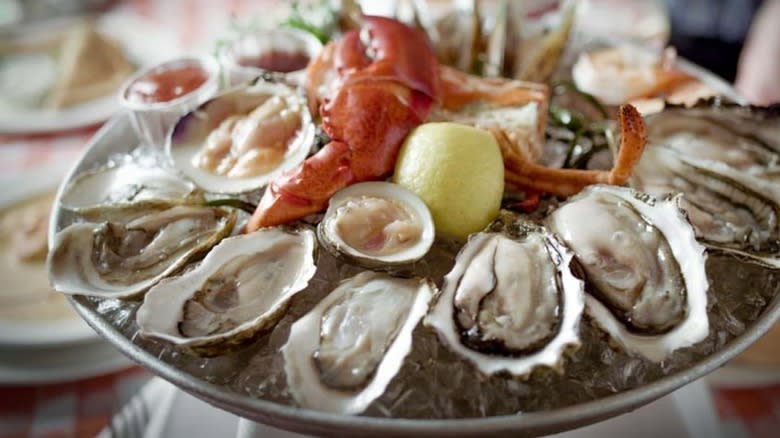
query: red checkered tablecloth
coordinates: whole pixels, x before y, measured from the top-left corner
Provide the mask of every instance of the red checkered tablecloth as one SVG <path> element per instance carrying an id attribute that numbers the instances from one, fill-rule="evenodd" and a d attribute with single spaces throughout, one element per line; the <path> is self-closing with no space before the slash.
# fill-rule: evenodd
<path id="1" fill-rule="evenodd" d="M 94 436 L 109 423 L 110 418 L 132 397 L 151 376 L 140 368 L 134 367 L 121 372 L 67 383 L 34 386 L 0 387 L 0 438 L 70 438 Z"/>
<path id="2" fill-rule="evenodd" d="M 737 387 L 713 389 L 713 396 L 717 413 L 722 425 L 722 430 L 729 432 L 726 437 L 739 436 L 753 438 L 775 438 L 780 437 L 780 383 L 756 387 L 742 388 Z"/>

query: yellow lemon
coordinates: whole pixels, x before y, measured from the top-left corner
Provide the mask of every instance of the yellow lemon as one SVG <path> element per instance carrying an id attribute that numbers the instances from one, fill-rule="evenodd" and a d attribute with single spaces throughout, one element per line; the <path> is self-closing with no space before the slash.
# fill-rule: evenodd
<path id="1" fill-rule="evenodd" d="M 490 132 L 469 126 L 452 123 L 428 123 L 420 126 L 408 135 L 399 153 L 393 177 L 394 182 L 412 191 L 422 198 L 430 210 L 438 233 L 462 238 L 481 230 L 497 217 L 504 190 L 504 164 L 498 144 Z"/>

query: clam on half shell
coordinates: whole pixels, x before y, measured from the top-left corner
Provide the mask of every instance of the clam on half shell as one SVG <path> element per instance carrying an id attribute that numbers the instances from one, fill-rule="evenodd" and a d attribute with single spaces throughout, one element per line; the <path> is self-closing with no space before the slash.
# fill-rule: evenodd
<path id="1" fill-rule="evenodd" d="M 680 197 L 658 199 L 626 188 L 599 185 L 589 187 L 570 199 L 547 218 L 547 224 L 576 255 L 576 260 L 583 269 L 586 283 L 586 311 L 600 327 L 627 351 L 660 363 L 676 349 L 690 346 L 704 339 L 709 333 L 707 306 L 708 283 L 705 270 L 705 249 L 695 239 L 693 229 L 679 206 Z"/>
<path id="2" fill-rule="evenodd" d="M 218 95 L 184 116 L 175 125 L 166 146 L 166 151 L 175 167 L 202 189 L 215 193 L 242 193 L 262 188 L 282 173 L 298 166 L 306 158 L 314 143 L 316 128 L 312 121 L 305 97 L 295 88 L 283 82 L 268 82 L 259 80 L 252 84 L 237 87 Z"/>
<path id="3" fill-rule="evenodd" d="M 539 366 L 561 370 L 562 356 L 567 349 L 579 347 L 579 325 L 583 308 L 583 283 L 569 270 L 573 255 L 544 228 L 532 223 L 522 221 L 512 225 L 512 229 L 501 232 L 483 232 L 472 235 L 457 257 L 455 266 L 445 277 L 441 293 L 424 321 L 425 325 L 435 329 L 442 343 L 487 375 L 504 372 L 524 378 Z"/>
<path id="4" fill-rule="evenodd" d="M 336 256 L 369 268 L 378 269 L 389 269 L 414 262 L 424 257 L 431 247 L 435 237 L 434 223 L 428 208 L 418 196 L 397 184 L 385 182 L 366 182 L 350 186 L 338 192 L 330 199 L 328 208 L 317 229 L 318 235 L 324 247 Z"/>
<path id="5" fill-rule="evenodd" d="M 107 298 L 132 298 L 141 294 L 160 280 L 181 268 L 195 256 L 207 250 L 231 233 L 236 220 L 236 214 L 222 209 L 193 205 L 172 205 L 162 202 L 153 205 L 144 201 L 141 205 L 130 205 L 104 208 L 104 217 L 111 218 L 100 222 L 87 222 L 75 223 L 56 233 L 47 258 L 47 267 L 53 288 L 58 292 Z"/>
<path id="6" fill-rule="evenodd" d="M 297 293 L 305 289 L 316 270 L 314 259 L 316 240 L 313 231 L 306 229 L 289 231 L 278 228 L 266 228 L 255 232 L 226 239 L 211 250 L 198 267 L 182 275 L 159 283 L 147 293 L 137 315 L 140 335 L 161 339 L 203 355 L 210 355 L 239 345 L 250 339 L 257 333 L 273 327 L 283 314 L 291 298 Z"/>
<path id="7" fill-rule="evenodd" d="M 400 369 L 407 354 L 411 351 L 413 330 L 427 311 L 429 302 L 436 288 L 429 280 L 416 278 L 404 279 L 377 272 L 365 271 L 343 282 L 311 311 L 293 324 L 287 343 L 282 347 L 289 390 L 297 403 L 303 407 L 329 412 L 355 414 L 363 412 L 373 400 L 382 395 L 389 383 Z"/>

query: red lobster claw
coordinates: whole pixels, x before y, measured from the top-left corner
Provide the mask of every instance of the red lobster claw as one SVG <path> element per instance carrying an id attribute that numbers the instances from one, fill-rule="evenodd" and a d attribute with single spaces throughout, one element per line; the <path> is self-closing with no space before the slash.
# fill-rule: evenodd
<path id="1" fill-rule="evenodd" d="M 333 140 L 299 166 L 271 183 L 247 226 L 247 231 L 290 222 L 322 210 L 335 192 L 353 183 L 384 178 L 393 170 L 399 149 L 407 134 L 426 119 L 440 93 L 439 64 L 425 35 L 393 19 L 367 16 L 361 31 L 352 31 L 324 51 L 309 67 L 309 78 L 320 79 L 331 83 L 309 84 L 309 90 L 324 90 L 319 97 L 323 128 Z"/>

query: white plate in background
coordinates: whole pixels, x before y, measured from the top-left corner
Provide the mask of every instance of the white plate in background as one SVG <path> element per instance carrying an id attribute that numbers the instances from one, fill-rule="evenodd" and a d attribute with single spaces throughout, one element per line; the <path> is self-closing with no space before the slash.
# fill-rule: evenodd
<path id="1" fill-rule="evenodd" d="M 12 348 L 21 349 L 50 347 L 97 341 L 99 337 L 76 313 L 74 309 L 68 309 L 72 313 L 71 317 L 56 320 L 42 321 L 28 321 L 4 319 L 0 318 L 0 348 Z M 13 178 L 0 178 L 0 185 L 3 189 L 0 193 L 0 211 L 31 198 L 55 192 L 71 163 L 55 163 L 54 165 L 40 168 Z M 0 281 L 0 288 L 7 287 Z M 28 269 L 38 269 L 37 265 Z M 4 359 L 0 358 L 0 368 Z M 41 262 L 40 268 L 44 269 Z"/>
<path id="2" fill-rule="evenodd" d="M 97 99 L 61 109 L 26 109 L 0 102 L 0 133 L 12 134 L 29 133 L 48 133 L 95 125 L 108 119 L 120 109 L 116 92 Z M 124 13 L 109 13 L 98 18 L 97 27 L 99 31 L 115 39 L 123 49 L 130 62 L 139 68 L 153 65 L 180 55 L 181 50 L 173 33 L 163 28 L 155 26 L 140 18 Z M 75 19 L 69 18 L 42 22 L 28 32 L 42 33 L 41 27 L 53 31 L 61 31 L 74 23 Z"/>
<path id="3" fill-rule="evenodd" d="M 66 382 L 103 375 L 129 368 L 133 363 L 108 342 L 101 341 L 51 348 L 45 348 L 32 350 L 4 349 L 0 348 L 0 383 L 14 385 L 47 384 Z"/>

